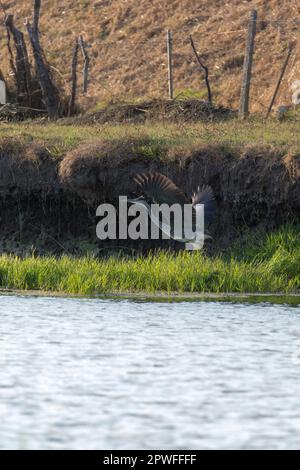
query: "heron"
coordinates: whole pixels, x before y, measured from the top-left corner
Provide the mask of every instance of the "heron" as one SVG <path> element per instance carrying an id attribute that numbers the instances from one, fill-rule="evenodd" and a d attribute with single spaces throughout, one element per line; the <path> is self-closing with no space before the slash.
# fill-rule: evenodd
<path id="1" fill-rule="evenodd" d="M 128 202 L 139 205 L 145 208 L 151 220 L 161 231 L 177 241 L 184 243 L 189 243 L 191 249 L 197 249 L 202 248 L 204 239 L 212 238 L 208 235 L 194 231 L 190 236 L 183 232 L 181 237 L 174 236 L 174 225 L 169 219 L 167 222 L 157 216 L 151 208 L 152 204 L 160 205 L 165 204 L 170 207 L 178 203 L 183 209 L 185 205 L 192 205 L 192 220 L 194 225 L 198 209 L 204 205 L 204 217 L 205 225 L 208 225 L 212 220 L 215 210 L 215 199 L 211 186 L 206 186 L 202 187 L 198 186 L 197 190 L 192 193 L 190 198 L 168 177 L 158 172 L 150 172 L 136 175 L 134 180 L 142 194 L 141 196 L 135 199 L 128 199 Z"/>

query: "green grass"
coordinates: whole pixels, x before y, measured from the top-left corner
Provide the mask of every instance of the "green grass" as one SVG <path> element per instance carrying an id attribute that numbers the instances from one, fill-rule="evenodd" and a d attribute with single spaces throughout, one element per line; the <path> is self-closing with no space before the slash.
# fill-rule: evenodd
<path id="1" fill-rule="evenodd" d="M 299 151 L 300 120 L 280 122 L 273 120 L 265 122 L 261 119 L 256 118 L 246 122 L 241 122 L 234 118 L 227 121 L 215 122 L 201 122 L 194 124 L 148 123 L 144 125 L 123 124 L 117 125 L 110 124 L 89 126 L 75 125 L 66 125 L 63 120 L 59 123 L 40 124 L 36 122 L 12 123 L 0 123 L 0 139 L 9 137 L 18 139 L 25 143 L 38 141 L 46 145 L 54 156 L 61 156 L 66 152 L 75 148 L 82 143 L 90 143 L 100 139 L 113 140 L 117 139 L 140 138 L 144 137 L 150 139 L 149 145 L 167 147 L 183 146 L 188 149 L 196 145 L 207 144 L 217 144 L 225 146 L 234 146 L 250 144 L 270 144 L 284 149 L 292 147 Z"/>
<path id="2" fill-rule="evenodd" d="M 201 292 L 224 293 L 228 292 L 239 293 L 300 293 L 300 226 L 288 225 L 262 238 L 251 237 L 245 242 L 234 246 L 230 253 L 212 258 L 206 257 L 200 252 L 182 252 L 175 254 L 164 252 L 136 258 L 121 257 L 111 257 L 100 261 L 87 256 L 79 259 L 67 256 L 59 258 L 51 257 L 40 258 L 28 257 L 23 259 L 14 256 L 2 255 L 0 259 L 0 288 L 49 291 L 85 295 L 124 292 L 143 292 L 151 294 L 162 292 L 194 293 Z"/>

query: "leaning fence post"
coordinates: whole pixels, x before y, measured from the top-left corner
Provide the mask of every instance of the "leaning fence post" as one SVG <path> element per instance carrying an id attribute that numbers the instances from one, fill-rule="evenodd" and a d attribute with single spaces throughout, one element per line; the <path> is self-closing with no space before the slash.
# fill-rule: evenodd
<path id="1" fill-rule="evenodd" d="M 209 77 L 209 71 L 207 66 L 205 66 L 200 57 L 198 53 L 193 40 L 192 35 L 190 35 L 190 42 L 197 61 L 201 69 L 204 73 L 204 76 L 208 94 L 208 101 L 212 106 L 212 94 L 210 86 Z"/>
<path id="2" fill-rule="evenodd" d="M 167 46 L 168 66 L 168 79 L 169 93 L 169 97 L 172 101 L 173 97 L 173 72 L 172 53 L 172 34 L 170 30 L 167 30 Z"/>
<path id="3" fill-rule="evenodd" d="M 245 119 L 249 113 L 249 102 L 250 88 L 252 68 L 254 47 L 255 37 L 256 31 L 257 11 L 252 9 L 250 16 L 246 46 L 243 71 L 243 76 L 240 102 L 239 115 L 241 119 Z"/>
<path id="4" fill-rule="evenodd" d="M 266 118 L 268 118 L 271 112 L 277 96 L 280 86 L 284 76 L 290 59 L 293 49 L 292 45 L 290 45 L 288 49 L 288 53 L 284 62 L 274 91 L 268 110 L 266 116 Z"/>

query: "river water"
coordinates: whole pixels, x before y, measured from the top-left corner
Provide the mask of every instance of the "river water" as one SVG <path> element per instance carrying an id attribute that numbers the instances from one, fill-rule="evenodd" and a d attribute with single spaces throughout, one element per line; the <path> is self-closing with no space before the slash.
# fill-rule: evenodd
<path id="1" fill-rule="evenodd" d="M 255 449 L 300 448 L 300 306 L 262 304 L 202 302 L 161 303 L 123 300 L 77 299 L 10 296 L 0 296 L 0 449 Z"/>

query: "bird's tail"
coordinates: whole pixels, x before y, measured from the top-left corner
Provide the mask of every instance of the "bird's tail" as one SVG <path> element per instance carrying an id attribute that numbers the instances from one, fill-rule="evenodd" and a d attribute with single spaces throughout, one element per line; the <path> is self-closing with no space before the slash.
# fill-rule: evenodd
<path id="1" fill-rule="evenodd" d="M 212 237 L 210 235 L 204 234 L 204 237 L 197 240 L 197 238 L 196 237 L 195 241 L 189 242 L 185 244 L 185 249 L 188 251 L 195 251 L 203 249 L 204 243 L 204 241 L 208 239 L 212 239 Z"/>

